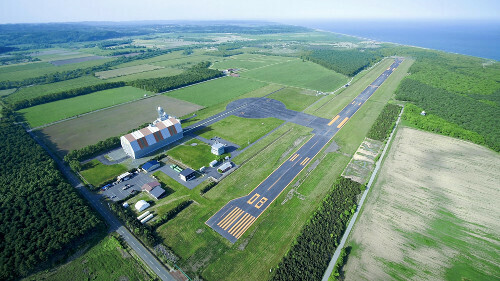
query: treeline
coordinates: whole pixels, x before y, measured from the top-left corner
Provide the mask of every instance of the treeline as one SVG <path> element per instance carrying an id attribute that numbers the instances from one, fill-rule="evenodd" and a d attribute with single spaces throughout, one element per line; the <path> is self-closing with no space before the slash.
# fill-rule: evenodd
<path id="1" fill-rule="evenodd" d="M 302 55 L 301 58 L 308 60 L 347 76 L 354 76 L 365 68 L 370 66 L 378 61 L 382 58 L 382 55 L 376 52 L 366 50 L 362 52 L 359 50 L 328 50 L 322 49 L 320 50 L 312 50 Z"/>
<path id="2" fill-rule="evenodd" d="M 35 97 L 31 99 L 29 99 L 18 101 L 11 105 L 12 109 L 17 110 L 51 102 L 74 97 L 88 94 L 104 90 L 126 86 L 126 82 L 110 82 L 106 83 L 100 84 L 84 87 L 68 90 L 62 92 L 54 93 L 42 96 Z"/>
<path id="3" fill-rule="evenodd" d="M 152 228 L 156 229 L 157 228 L 172 219 L 179 213 L 190 205 L 194 201 L 190 200 L 186 200 L 178 204 L 177 206 L 170 210 L 165 214 L 159 217 L 151 223 Z"/>
<path id="4" fill-rule="evenodd" d="M 364 186 L 349 179 L 339 177 L 334 184 L 328 195 L 323 200 L 321 205 L 306 224 L 290 250 L 280 262 L 273 274 L 271 280 L 321 280 L 324 273 L 334 252 L 340 241 L 350 218 L 357 208 L 357 197 L 364 188 Z"/>
<path id="5" fill-rule="evenodd" d="M 15 64 L 25 62 L 29 62 L 40 61 L 40 59 L 29 56 L 27 56 L 23 54 L 12 54 L 14 55 L 10 55 L 0 56 L 0 65 L 4 65 Z"/>
<path id="6" fill-rule="evenodd" d="M 382 111 L 375 121 L 368 133 L 367 137 L 375 140 L 384 141 L 388 138 L 396 122 L 398 116 L 401 110 L 401 106 L 394 104 L 386 104 Z"/>
<path id="7" fill-rule="evenodd" d="M 129 82 L 128 85 L 147 90 L 153 92 L 158 93 L 167 91 L 186 86 L 204 81 L 223 76 L 222 72 L 218 71 L 219 70 L 208 69 L 210 62 L 201 62 L 182 73 L 174 76 L 157 78 L 143 79 L 138 80 Z"/>
<path id="8" fill-rule="evenodd" d="M 101 49 L 108 49 L 106 48 L 122 45 L 129 44 L 133 42 L 133 40 L 131 39 L 125 39 L 123 40 L 119 40 L 103 41 L 96 44 L 97 47 Z"/>
<path id="9" fill-rule="evenodd" d="M 124 208 L 122 205 L 123 201 L 119 201 L 117 202 L 109 202 L 109 207 L 118 217 L 132 233 L 140 239 L 144 243 L 148 246 L 152 247 L 158 242 L 158 238 L 155 232 L 154 228 L 147 224 L 143 224 L 139 221 L 134 213 L 128 208 Z"/>
<path id="10" fill-rule="evenodd" d="M 396 92 L 396 98 L 400 100 L 409 101 L 422 108 L 428 113 L 433 114 L 443 119 L 448 122 L 453 123 L 464 129 L 478 133 L 484 138 L 484 145 L 496 151 L 500 151 L 500 127 L 498 121 L 500 114 L 500 108 L 498 105 L 482 102 L 473 98 L 458 94 L 451 93 L 443 89 L 433 87 L 416 80 L 406 78 L 400 84 Z M 448 134 L 453 135 L 455 130 L 443 130 L 442 134 Z M 476 138 L 469 140 L 479 144 L 483 144 Z M 499 91 L 492 95 L 500 95 Z"/>
<path id="11" fill-rule="evenodd" d="M 240 50 L 218 50 L 216 51 L 212 51 L 205 53 L 208 55 L 216 56 L 221 57 L 228 57 L 236 55 L 243 54 L 244 52 Z"/>
<path id="12" fill-rule="evenodd" d="M 0 280 L 13 280 L 25 276 L 58 253 L 69 248 L 79 239 L 105 226 L 102 222 L 57 169 L 55 163 L 35 141 L 18 125 L 13 125 L 14 117 L 4 109 L 2 121 L 0 121 L 0 204 L 1 208 L 0 225 Z"/>

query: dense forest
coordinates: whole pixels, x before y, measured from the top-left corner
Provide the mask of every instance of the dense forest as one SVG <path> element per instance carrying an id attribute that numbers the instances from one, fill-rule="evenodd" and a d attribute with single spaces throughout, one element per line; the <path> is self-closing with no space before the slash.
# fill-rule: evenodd
<path id="1" fill-rule="evenodd" d="M 422 108 L 428 113 L 435 115 L 451 123 L 453 123 L 467 130 L 475 132 L 483 137 L 485 145 L 496 151 L 500 151 L 500 127 L 498 124 L 500 113 L 500 107 L 494 104 L 486 103 L 468 96 L 452 93 L 442 89 L 433 87 L 416 80 L 407 78 L 402 81 L 397 90 L 396 95 L 397 100 L 409 101 Z M 493 96 L 499 98 L 500 90 L 493 94 Z"/>
<path id="2" fill-rule="evenodd" d="M 396 122 L 398 116 L 401 110 L 401 106 L 394 104 L 387 104 L 382 111 L 375 121 L 368 133 L 367 137 L 375 140 L 384 141 L 388 138 Z"/>
<path id="3" fill-rule="evenodd" d="M 11 105 L 12 109 L 17 110 L 51 102 L 83 95 L 114 88 L 122 87 L 126 85 L 125 82 L 110 82 L 84 87 L 78 88 L 56 93 L 48 94 L 43 96 L 39 96 L 31 99 L 27 99 L 16 102 Z"/>
<path id="4" fill-rule="evenodd" d="M 339 177 L 334 184 L 328 195 L 323 199 L 323 203 L 306 224 L 289 251 L 279 264 L 273 274 L 272 280 L 321 280 L 331 258 L 344 232 L 350 218 L 357 208 L 357 197 L 364 188 L 364 186 L 349 179 Z"/>
<path id="5" fill-rule="evenodd" d="M 3 117 L 0 123 L 0 204 L 1 208 L 0 225 L 0 280 L 11 280 L 21 276 L 25 276 L 41 263 L 51 258 L 54 254 L 70 247 L 75 241 L 104 226 L 102 222 L 66 180 L 57 168 L 54 162 L 45 152 L 24 130 L 21 126 L 13 125 L 13 117 L 5 109 L 2 113 Z"/>
<path id="6" fill-rule="evenodd" d="M 194 66 L 182 73 L 174 76 L 155 78 L 146 79 L 142 79 L 130 82 L 128 84 L 135 87 L 158 93 L 167 91 L 215 78 L 224 76 L 220 71 L 207 68 L 211 64 L 207 62 L 203 62 Z"/>
<path id="7" fill-rule="evenodd" d="M 313 50 L 306 53 L 301 56 L 302 59 L 306 59 L 342 74 L 349 76 L 354 76 L 365 68 L 375 63 L 381 59 L 382 55 L 377 52 L 368 51 L 366 50 L 362 52 L 359 50 L 335 50 L 319 49 L 317 50 Z"/>

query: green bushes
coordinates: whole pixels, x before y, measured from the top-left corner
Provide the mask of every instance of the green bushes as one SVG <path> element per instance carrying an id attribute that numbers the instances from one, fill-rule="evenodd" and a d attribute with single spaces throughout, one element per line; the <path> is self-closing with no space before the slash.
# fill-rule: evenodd
<path id="1" fill-rule="evenodd" d="M 218 184 L 216 183 L 218 182 L 211 182 L 209 183 L 200 190 L 200 195 L 202 195 L 209 191 Z"/>
<path id="2" fill-rule="evenodd" d="M 402 81 L 396 92 L 397 99 L 411 102 L 424 110 L 428 113 L 441 118 L 441 121 L 434 119 L 431 127 L 433 131 L 452 136 L 459 136 L 479 144 L 483 144 L 496 151 L 500 151 L 500 127 L 498 123 L 498 116 L 500 116 L 500 106 L 483 102 L 471 97 L 452 93 L 445 90 L 433 87 L 416 80 L 408 78 Z M 427 126 L 424 118 L 416 118 L 413 115 L 412 119 L 416 126 L 424 130 Z M 483 138 L 478 138 L 476 134 L 466 133 L 457 127 L 477 133 Z M 500 96 L 500 90 L 491 95 Z M 405 114 L 406 121 L 410 115 Z M 450 122 L 458 126 L 450 126 Z"/>
<path id="3" fill-rule="evenodd" d="M 390 134 L 394 126 L 401 109 L 400 105 L 391 104 L 387 104 L 382 111 L 375 121 L 370 130 L 367 137 L 375 140 L 384 141 Z"/>
<path id="4" fill-rule="evenodd" d="M 355 212 L 357 205 L 357 197 L 365 186 L 340 176 L 333 185 L 333 187 L 329 193 L 324 199 L 322 204 L 312 216 L 301 232 L 296 241 L 287 254 L 278 265 L 271 280 L 321 280 L 331 258 L 344 232 L 351 215 Z"/>
<path id="5" fill-rule="evenodd" d="M 306 59 L 342 74 L 349 76 L 353 76 L 382 58 L 382 55 L 372 52 L 366 51 L 362 52 L 358 50 L 314 50 L 301 56 L 302 59 Z"/>
<path id="6" fill-rule="evenodd" d="M 157 78 L 143 79 L 138 80 L 130 82 L 129 81 L 129 85 L 157 93 L 163 92 L 175 89 L 197 83 L 222 76 L 222 72 L 218 71 L 219 70 L 208 69 L 209 63 L 205 62 L 202 62 L 183 73 L 173 76 Z"/>

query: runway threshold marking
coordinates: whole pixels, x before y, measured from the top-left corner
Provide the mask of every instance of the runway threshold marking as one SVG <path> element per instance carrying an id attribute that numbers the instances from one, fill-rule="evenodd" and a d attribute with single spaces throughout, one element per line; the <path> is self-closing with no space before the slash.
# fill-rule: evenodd
<path id="1" fill-rule="evenodd" d="M 328 126 L 330 126 L 341 116 L 338 115 L 334 117 L 328 124 Z"/>
<path id="2" fill-rule="evenodd" d="M 348 121 L 349 117 L 345 117 L 344 120 L 336 127 L 340 129 L 344 124 Z"/>
<path id="3" fill-rule="evenodd" d="M 238 239 L 242 236 L 251 225 L 255 222 L 256 218 L 254 217 L 252 217 L 247 223 L 240 231 L 235 233 L 234 237 L 236 237 Z"/>
<path id="4" fill-rule="evenodd" d="M 239 208 L 235 207 L 237 208 L 233 209 L 237 211 L 233 213 L 232 214 L 225 217 L 222 221 L 217 224 L 219 226 L 223 229 L 225 230 L 236 220 L 245 212 Z"/>

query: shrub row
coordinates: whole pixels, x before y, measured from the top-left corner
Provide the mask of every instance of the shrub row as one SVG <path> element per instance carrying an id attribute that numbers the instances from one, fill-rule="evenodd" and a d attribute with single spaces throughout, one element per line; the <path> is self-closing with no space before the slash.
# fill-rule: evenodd
<path id="1" fill-rule="evenodd" d="M 368 133 L 368 137 L 375 140 L 384 141 L 390 134 L 395 124 L 401 110 L 401 106 L 394 104 L 387 104 L 382 111 L 375 121 Z"/>

